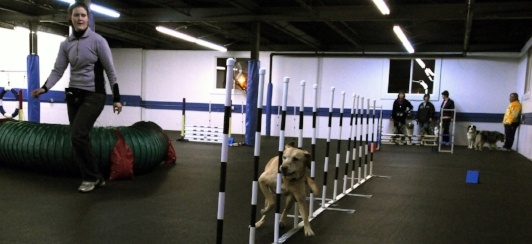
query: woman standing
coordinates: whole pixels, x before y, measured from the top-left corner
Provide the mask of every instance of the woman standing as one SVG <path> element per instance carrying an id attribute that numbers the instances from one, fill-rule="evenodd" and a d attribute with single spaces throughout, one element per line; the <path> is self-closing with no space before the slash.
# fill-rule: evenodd
<path id="1" fill-rule="evenodd" d="M 108 43 L 102 36 L 94 32 L 88 27 L 89 19 L 89 9 L 87 5 L 81 2 L 75 2 L 68 9 L 69 22 L 73 28 L 73 33 L 62 42 L 55 63 L 54 68 L 43 86 L 32 91 L 32 96 L 37 97 L 51 89 L 60 79 L 70 63 L 70 79 L 68 87 L 65 91 L 69 121 L 71 128 L 71 137 L 74 159 L 81 170 L 82 182 L 78 189 L 81 192 L 90 192 L 98 186 L 104 186 L 105 182 L 93 153 L 90 134 L 95 122 L 104 108 L 106 97 L 104 71 L 107 75 L 113 95 L 113 111 L 119 114 L 123 108 L 120 99 L 120 94 L 111 53 Z"/>
<path id="2" fill-rule="evenodd" d="M 392 111 L 392 118 L 394 125 L 394 134 L 397 134 L 392 137 L 392 142 L 396 143 L 395 142 L 398 134 L 402 134 L 401 139 L 401 143 L 404 144 L 404 135 L 407 135 L 405 124 L 406 126 L 406 119 L 408 115 L 409 115 L 413 108 L 412 104 L 405 97 L 405 91 L 399 91 L 397 99 L 394 101 Z"/>

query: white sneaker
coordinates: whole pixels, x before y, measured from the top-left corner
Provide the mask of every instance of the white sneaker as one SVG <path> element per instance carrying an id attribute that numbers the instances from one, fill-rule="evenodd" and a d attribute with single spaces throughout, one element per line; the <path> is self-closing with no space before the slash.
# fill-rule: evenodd
<path id="1" fill-rule="evenodd" d="M 103 180 L 97 180 L 96 182 L 86 181 L 82 181 L 81 185 L 79 186 L 78 191 L 84 193 L 89 192 L 95 189 L 95 187 L 101 187 L 105 186 L 105 181 Z"/>

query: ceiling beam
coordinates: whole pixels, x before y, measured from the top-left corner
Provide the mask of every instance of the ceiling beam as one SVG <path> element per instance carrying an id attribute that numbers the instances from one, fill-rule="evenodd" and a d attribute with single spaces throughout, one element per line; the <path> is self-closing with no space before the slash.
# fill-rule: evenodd
<path id="1" fill-rule="evenodd" d="M 360 38 L 357 33 L 344 22 L 345 21 L 334 22 L 326 20 L 322 20 L 324 24 L 328 26 L 341 36 L 347 41 L 352 44 L 357 48 L 362 50 L 363 48 L 360 42 Z M 309 3 L 308 0 L 296 0 L 305 10 L 314 15 L 320 14 L 313 8 L 312 3 Z M 323 6 L 324 4 L 319 0 L 315 2 Z"/>
<path id="2" fill-rule="evenodd" d="M 258 21 L 269 22 L 274 21 L 297 22 L 309 22 L 326 20 L 331 21 L 405 21 L 428 20 L 463 20 L 465 16 L 463 4 L 435 4 L 411 5 L 391 5 L 392 13 L 388 16 L 383 16 L 370 5 L 356 6 L 322 6 L 314 7 L 318 14 L 317 16 L 299 7 L 260 7 L 260 13 L 250 13 L 247 9 L 229 7 L 225 8 L 193 8 L 189 9 L 190 16 L 175 11 L 171 9 L 152 8 L 134 9 L 119 9 L 119 11 L 129 13 L 118 18 L 112 18 L 95 15 L 96 21 L 102 22 L 241 22 Z M 506 3 L 475 3 L 475 19 L 497 20 L 510 19 L 532 19 L 532 4 L 525 2 L 510 2 Z M 41 16 L 26 16 L 2 12 L 0 20 L 33 20 L 66 22 L 66 13 Z"/>
<path id="3" fill-rule="evenodd" d="M 287 34 L 293 38 L 311 47 L 314 49 L 319 50 L 321 46 L 321 45 L 320 41 L 294 26 L 289 23 L 285 22 L 277 21 L 278 22 L 268 23 L 271 25 Z"/>
<path id="4" fill-rule="evenodd" d="M 298 28 L 291 24 L 287 22 L 269 22 L 266 23 L 280 30 L 298 41 L 307 45 L 314 49 L 318 49 L 321 45 L 318 40 L 317 40 Z M 230 4 L 246 11 L 253 14 L 258 15 L 259 5 L 249 0 L 226 0 L 224 1 Z M 254 22 L 259 22 L 258 20 Z"/>
<path id="5" fill-rule="evenodd" d="M 473 6 L 475 2 L 474 0 L 467 0 L 467 11 L 465 27 L 465 32 L 464 41 L 463 52 L 464 56 L 467 52 L 469 48 L 469 43 L 471 35 L 473 18 Z"/>

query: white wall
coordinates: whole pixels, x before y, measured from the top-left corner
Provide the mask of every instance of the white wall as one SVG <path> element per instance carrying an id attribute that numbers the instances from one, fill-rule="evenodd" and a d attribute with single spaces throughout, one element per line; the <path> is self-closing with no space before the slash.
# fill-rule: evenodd
<path id="1" fill-rule="evenodd" d="M 517 86 L 516 91 L 519 95 L 522 106 L 522 113 L 532 113 L 532 95 L 529 90 L 525 95 L 525 87 L 527 67 L 528 59 L 526 54 L 520 60 L 518 67 L 518 82 Z M 518 130 L 516 137 L 517 142 L 514 145 L 514 149 L 516 149 L 522 154 L 529 159 L 532 160 L 532 125 L 521 125 Z M 532 81 L 528 81 L 530 85 L 532 85 Z M 532 69 L 530 66 L 529 69 Z"/>
<path id="2" fill-rule="evenodd" d="M 142 101 L 155 102 L 181 102 L 183 98 L 187 98 L 187 103 L 224 104 L 225 93 L 224 89 L 215 89 L 216 58 L 249 58 L 249 52 L 234 52 L 222 53 L 214 51 L 171 51 L 128 49 L 112 49 L 122 95 L 140 96 Z M 305 107 L 312 107 L 313 92 L 312 85 L 318 84 L 318 106 L 323 109 L 328 109 L 331 101 L 331 86 L 335 87 L 333 106 L 337 109 L 341 106 L 341 93 L 345 90 L 343 140 L 349 136 L 349 118 L 354 93 L 364 98 L 364 109 L 367 104 L 367 99 L 376 100 L 377 106 L 381 106 L 386 110 L 391 110 L 393 99 L 387 99 L 382 89 L 388 78 L 388 58 L 340 57 L 294 57 L 275 55 L 272 63 L 273 106 L 281 105 L 282 82 L 284 77 L 290 77 L 288 107 L 299 107 L 301 99 L 301 80 L 305 80 Z M 526 58 L 521 59 L 504 57 L 492 57 L 479 58 L 443 58 L 438 78 L 440 82 L 440 91 L 449 90 L 451 98 L 455 101 L 458 112 L 474 113 L 503 114 L 508 104 L 508 95 L 523 86 L 526 72 Z M 140 120 L 154 121 L 163 128 L 169 130 L 181 130 L 181 111 L 175 106 L 170 109 L 148 109 L 126 105 L 120 116 L 113 114 L 110 106 L 103 112 L 96 125 L 107 126 L 129 125 Z M 15 38 L 2 38 L 2 41 L 19 39 L 0 46 L 1 53 L 9 53 L 9 61 L 4 54 L 0 61 L 0 70 L 26 70 L 27 35 L 14 34 L 10 31 L 3 31 L 2 36 L 7 33 Z M 40 37 L 39 42 L 46 46 L 38 48 L 41 59 L 41 84 L 45 81 L 53 64 L 59 43 L 63 38 L 48 41 Z M 66 110 L 64 103 L 45 103 L 41 104 L 41 120 L 45 123 L 67 123 Z M 213 112 L 187 111 L 187 124 L 218 126 L 223 125 L 223 112 Z M 286 135 L 292 137 L 298 134 L 297 117 L 291 109 L 287 116 Z M 456 123 L 456 144 L 466 145 L 465 129 L 469 122 Z M 238 113 L 233 115 L 232 132 L 237 135 L 243 132 L 243 115 Z M 261 67 L 266 69 L 266 83 L 270 74 L 270 52 L 260 52 Z M 328 136 L 327 117 L 320 117 L 318 121 L 318 137 L 324 138 Z M 522 126 L 519 133 L 520 145 L 525 145 L 524 141 L 530 141 L 532 132 L 528 126 Z M 246 99 L 244 91 L 234 90 L 232 101 L 234 106 L 242 106 Z M 503 131 L 502 123 L 476 123 L 481 130 L 494 130 Z M 340 131 L 338 117 L 333 117 L 331 135 L 333 139 L 338 138 Z M 278 120 L 277 111 L 273 111 L 272 124 L 272 135 L 278 135 Z M 311 119 L 309 115 L 305 119 L 305 137 L 311 137 Z M 68 71 L 65 76 L 53 89 L 62 91 L 67 85 Z M 524 112 L 530 112 L 532 107 L 529 99 L 523 102 Z M 384 132 L 391 132 L 391 124 L 386 117 L 383 126 Z M 430 98 L 438 108 L 442 101 L 438 94 Z M 519 150 L 525 150 L 524 154 L 530 158 L 531 148 L 523 146 Z M 420 101 L 408 97 L 416 109 Z M 26 84 L 21 83 L 12 87 L 25 88 Z M 4 86 L 4 82 L 0 79 L 0 86 Z"/>

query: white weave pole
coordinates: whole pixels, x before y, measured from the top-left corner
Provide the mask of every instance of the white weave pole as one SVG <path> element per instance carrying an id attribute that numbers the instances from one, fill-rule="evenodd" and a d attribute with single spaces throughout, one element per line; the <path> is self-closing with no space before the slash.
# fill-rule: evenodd
<path id="1" fill-rule="evenodd" d="M 343 180 L 343 192 L 345 193 L 347 190 L 347 182 L 349 166 L 351 145 L 353 133 L 353 124 L 354 116 L 355 104 L 356 98 L 355 100 L 356 95 L 354 93 L 353 96 L 353 103 L 351 108 L 350 121 L 350 125 L 348 143 L 346 152 L 344 177 Z"/>
<path id="2" fill-rule="evenodd" d="M 251 213 L 249 239 L 249 244 L 254 244 L 256 237 L 256 229 L 255 222 L 256 224 L 257 202 L 258 188 L 259 166 L 260 158 L 261 136 L 262 113 L 263 105 L 263 93 L 264 79 L 266 71 L 265 69 L 260 69 L 259 72 L 258 96 L 257 105 L 257 116 L 255 138 L 254 154 L 253 177 L 252 188 L 251 209 Z"/>
<path id="3" fill-rule="evenodd" d="M 376 100 L 373 100 L 373 104 L 372 125 L 371 140 L 370 160 L 369 171 L 369 175 L 372 176 L 373 174 L 373 163 L 374 151 L 376 147 L 376 142 L 374 141 L 375 127 L 376 108 Z"/>
<path id="4" fill-rule="evenodd" d="M 364 108 L 363 110 L 364 104 L 364 97 L 361 97 L 360 102 L 360 124 L 359 143 L 359 157 L 358 176 L 358 184 L 361 184 L 362 178 L 361 171 L 362 173 L 362 162 L 363 146 L 364 148 L 363 141 L 363 120 Z"/>
<path id="5" fill-rule="evenodd" d="M 357 165 L 356 163 L 357 151 L 357 140 L 358 132 L 357 134 L 358 128 L 358 123 L 359 103 L 359 98 L 360 98 L 357 94 L 356 99 L 355 120 L 354 118 L 355 125 L 353 149 L 353 156 L 352 154 L 353 160 L 352 164 L 351 179 L 351 187 L 354 187 L 355 185 L 354 181 L 355 179 L 355 169 Z"/>
<path id="6" fill-rule="evenodd" d="M 369 127 L 370 109 L 370 100 L 368 97 L 367 101 L 366 120 L 366 144 L 364 148 L 365 148 L 365 156 L 364 173 L 364 179 L 367 179 L 368 157 L 369 138 Z"/>
<path id="7" fill-rule="evenodd" d="M 304 114 L 304 106 L 305 86 L 306 83 L 303 79 L 300 83 L 301 89 L 301 97 L 299 109 L 299 125 L 298 144 L 298 148 L 301 149 L 303 148 L 303 134 Z M 294 204 L 294 211 L 293 226 L 295 227 L 297 226 L 299 222 L 298 217 L 299 215 L 298 204 Z"/>
<path id="8" fill-rule="evenodd" d="M 316 154 L 316 141 L 317 133 L 316 124 L 317 118 L 318 96 L 317 89 L 318 85 L 314 83 L 313 88 L 313 94 L 314 102 L 312 110 L 312 128 L 311 151 L 311 169 L 310 176 L 313 180 L 315 178 L 315 174 L 316 162 L 315 158 Z M 309 218 L 313 218 L 314 216 L 314 195 L 312 191 L 310 192 L 309 209 Z"/>
<path id="9" fill-rule="evenodd" d="M 307 81 L 303 80 L 300 82 L 301 90 L 301 97 L 299 109 L 299 127 L 298 144 L 298 148 L 301 149 L 303 148 L 303 134 L 304 114 L 304 106 L 305 88 L 306 82 Z"/>
<path id="10" fill-rule="evenodd" d="M 338 190 L 338 183 L 339 171 L 341 147 L 342 134 L 343 122 L 343 118 L 345 99 L 345 91 L 342 91 L 341 95 L 342 95 L 340 111 L 339 122 L 339 131 L 337 143 L 337 149 L 335 165 L 335 176 L 333 190 L 333 198 L 335 202 L 337 200 Z"/>
<path id="11" fill-rule="evenodd" d="M 324 167 L 323 185 L 322 192 L 322 207 L 325 208 L 326 195 L 328 170 L 329 159 L 330 145 L 331 135 L 332 117 L 333 109 L 334 93 L 335 87 L 331 87 L 331 100 L 329 108 L 328 123 L 328 129 L 326 145 L 326 149 Z"/>
<path id="12" fill-rule="evenodd" d="M 218 202 L 217 217 L 217 234 L 216 243 L 220 244 L 222 243 L 223 231 L 224 212 L 225 202 L 225 196 L 226 174 L 227 170 L 228 148 L 228 137 L 230 123 L 231 111 L 231 96 L 232 84 L 233 70 L 235 59 L 229 58 L 226 62 L 227 67 L 226 70 L 226 94 L 224 108 L 224 123 L 222 140 L 221 157 L 220 181 L 219 190 Z"/>
<path id="13" fill-rule="evenodd" d="M 274 243 L 279 243 L 279 228 L 281 213 L 281 184 L 282 178 L 280 170 L 280 167 L 282 163 L 282 160 L 285 143 L 285 134 L 286 118 L 287 108 L 288 86 L 290 78 L 288 77 L 284 77 L 283 82 L 283 94 L 282 101 L 281 120 L 281 124 L 279 137 L 278 160 L 277 170 L 278 170 L 277 176 L 276 193 L 276 204 L 275 206 L 276 210 L 275 214 L 274 237 Z"/>

